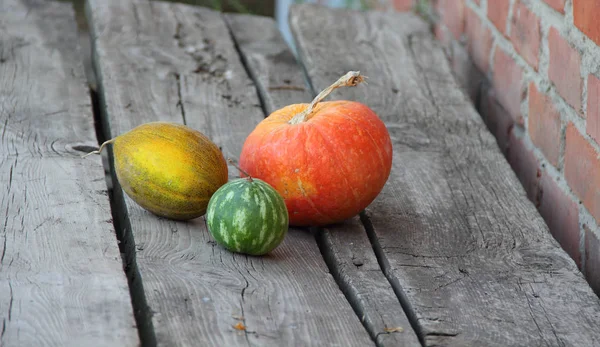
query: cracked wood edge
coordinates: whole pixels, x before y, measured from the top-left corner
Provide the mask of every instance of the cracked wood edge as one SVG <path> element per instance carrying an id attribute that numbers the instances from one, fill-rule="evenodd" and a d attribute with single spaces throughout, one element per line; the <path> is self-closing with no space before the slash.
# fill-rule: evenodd
<path id="1" fill-rule="evenodd" d="M 389 283 L 380 269 L 364 229 L 357 218 L 337 226 L 332 226 L 319 231 L 319 245 L 330 270 L 365 327 L 379 346 L 420 346 L 418 339 Z M 308 87 L 303 87 L 304 79 L 302 70 L 278 31 L 274 20 L 270 18 L 237 14 L 226 16 L 230 29 L 247 68 L 255 81 L 260 95 L 265 104 L 268 113 L 292 103 L 306 103 L 312 100 L 314 92 Z M 281 86 L 295 86 L 296 88 L 281 88 Z"/>
<path id="2" fill-rule="evenodd" d="M 325 266 L 313 236 L 304 230 L 290 230 L 283 244 L 267 257 L 251 257 L 230 253 L 216 244 L 206 229 L 203 217 L 184 223 L 158 218 L 140 208 L 127 197 L 123 195 L 121 213 L 124 227 L 130 229 L 129 239 L 130 259 L 137 267 L 137 281 L 141 284 L 143 300 L 149 307 L 135 307 L 147 311 L 140 318 L 145 321 L 149 344 L 173 345 L 234 346 L 299 346 L 316 345 L 365 346 L 373 343 Z M 247 135 L 264 116 L 254 84 L 247 74 L 236 51 L 223 17 L 218 13 L 204 8 L 150 1 L 88 0 L 93 39 L 95 68 L 98 74 L 100 97 L 106 107 L 103 111 L 109 134 L 118 135 L 144 122 L 162 120 L 184 123 L 204 133 L 221 147 L 226 157 L 237 158 Z M 230 177 L 239 176 L 232 167 Z"/>
<path id="3" fill-rule="evenodd" d="M 83 70 L 74 14 L 69 4 L 44 1 L 5 0 L 0 3 L 0 184 L 2 188 L 0 205 L 0 346 L 135 346 L 139 343 L 127 283 L 113 226 L 101 158 L 80 159 L 80 155 L 97 147 L 91 102 Z"/>
<path id="4" fill-rule="evenodd" d="M 333 78 L 348 70 L 359 70 L 369 77 L 369 86 L 340 90 L 334 98 L 361 101 L 372 107 L 387 125 L 394 144 L 394 157 L 392 173 L 386 187 L 362 218 L 387 277 L 398 294 L 405 299 L 409 316 L 417 326 L 425 345 L 463 346 L 468 345 L 504 346 L 513 345 L 591 346 L 600 344 L 600 303 L 573 262 L 553 238 L 533 205 L 527 200 L 525 192 L 478 115 L 454 80 L 442 51 L 434 41 L 425 24 L 412 14 L 403 14 L 333 10 L 311 5 L 293 6 L 291 17 L 291 28 L 299 47 L 299 53 L 315 90 L 327 86 Z"/>

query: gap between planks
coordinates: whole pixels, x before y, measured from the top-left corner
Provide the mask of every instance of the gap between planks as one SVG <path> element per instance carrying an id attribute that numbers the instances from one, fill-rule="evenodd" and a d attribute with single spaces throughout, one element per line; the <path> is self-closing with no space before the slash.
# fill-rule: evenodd
<path id="1" fill-rule="evenodd" d="M 152 321 L 152 313 L 148 305 L 136 259 L 136 250 L 131 227 L 125 206 L 123 191 L 118 182 L 113 164 L 113 153 L 112 146 L 108 146 L 102 154 L 102 160 L 105 171 L 105 178 L 113 223 L 123 264 L 123 270 L 127 279 L 130 297 L 141 346 L 148 347 L 157 346 L 157 341 Z M 91 44 L 91 72 L 97 82 L 97 91 L 88 86 L 92 103 L 92 108 L 98 145 L 112 138 L 108 121 L 108 115 L 105 114 L 106 110 L 101 106 L 106 104 L 103 98 L 103 84 L 101 80 L 102 76 L 98 71 L 97 57 L 94 53 L 94 44 Z M 89 9 L 86 5 L 85 19 L 89 24 L 90 18 Z M 93 26 L 89 26 L 89 38 L 93 42 Z"/>

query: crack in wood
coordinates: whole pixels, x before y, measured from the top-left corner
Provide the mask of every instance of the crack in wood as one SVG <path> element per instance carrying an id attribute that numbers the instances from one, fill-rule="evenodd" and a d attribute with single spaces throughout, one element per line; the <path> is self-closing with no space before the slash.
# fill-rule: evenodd
<path id="1" fill-rule="evenodd" d="M 449 337 L 455 337 L 459 335 L 460 333 L 439 332 L 438 332 L 429 332 L 425 335 L 428 337 L 430 336 Z"/>
<path id="2" fill-rule="evenodd" d="M 247 329 L 245 314 L 244 307 L 244 293 L 245 291 L 248 287 L 248 282 L 246 279 L 246 286 L 242 289 L 241 293 L 241 297 L 240 304 L 242 316 L 243 330 L 245 337 L 248 346 L 252 346 L 251 345 L 249 337 L 249 333 Z"/>
<path id="3" fill-rule="evenodd" d="M 2 134 L 1 140 L 3 141 L 4 140 L 6 131 L 7 131 L 8 123 L 10 116 L 8 116 L 5 120 L 3 129 Z"/>
<path id="4" fill-rule="evenodd" d="M 443 288 L 453 284 L 467 277 L 465 274 L 464 276 L 457 278 L 441 285 L 440 285 L 433 289 L 433 291 L 436 291 Z"/>
<path id="5" fill-rule="evenodd" d="M 6 225 L 7 218 L 5 218 L 5 225 L 3 243 L 2 252 L 0 256 L 0 265 L 3 264 L 5 255 L 6 253 L 7 244 Z"/>
<path id="6" fill-rule="evenodd" d="M 3 244 L 2 251 L 0 257 L 0 265 L 3 264 L 6 252 L 7 244 L 7 232 L 9 213 L 10 205 L 11 204 L 7 203 L 5 214 L 3 229 Z M 14 165 L 11 165 L 10 169 L 9 178 L 7 186 L 7 190 L 6 194 L 7 198 L 10 194 L 11 189 L 12 185 L 13 175 L 13 171 Z M 14 196 L 13 194 L 13 198 L 14 200 Z"/>
<path id="7" fill-rule="evenodd" d="M 98 147 L 91 146 L 87 145 L 76 145 L 71 147 L 73 148 L 71 149 L 82 152 L 87 153 L 97 150 L 98 150 Z M 60 155 L 54 148 L 54 143 L 57 141 L 53 141 L 51 145 L 51 148 Z"/>
<path id="8" fill-rule="evenodd" d="M 180 74 L 176 72 L 174 74 L 176 82 L 178 100 L 176 106 L 180 108 L 181 115 L 183 120 L 183 124 L 187 124 L 185 106 L 184 108 L 184 103 L 182 95 L 182 84 L 183 82 Z"/>
<path id="9" fill-rule="evenodd" d="M 12 319 L 12 312 L 14 300 L 14 297 L 12 285 L 10 281 L 8 283 L 9 289 L 9 293 L 10 299 L 9 297 L 8 314 L 8 321 L 11 321 Z"/>
<path id="10" fill-rule="evenodd" d="M 238 272 L 244 281 L 244 285 L 240 292 L 240 301 L 239 306 L 240 304 L 241 316 L 239 317 L 235 317 L 242 321 L 242 326 L 238 328 L 238 325 L 234 326 L 235 329 L 242 330 L 244 334 L 247 345 L 250 346 L 252 345 L 250 341 L 249 334 L 254 332 L 250 332 L 246 329 L 248 328 L 246 321 L 246 313 L 244 307 L 246 290 L 248 289 L 250 284 L 246 277 L 242 272 L 240 268 L 236 268 Z M 234 252 L 232 256 L 234 262 L 236 257 Z M 249 261 L 248 256 L 244 256 L 247 262 Z M 250 271 L 247 268 L 246 270 L 251 277 Z M 222 254 L 222 252 L 219 253 Z"/>

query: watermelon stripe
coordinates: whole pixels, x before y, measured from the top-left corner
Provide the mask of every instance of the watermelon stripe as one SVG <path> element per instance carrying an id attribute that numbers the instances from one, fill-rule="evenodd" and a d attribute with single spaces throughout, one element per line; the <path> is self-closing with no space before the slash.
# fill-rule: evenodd
<path id="1" fill-rule="evenodd" d="M 269 185 L 263 181 L 258 179 L 249 180 L 244 178 L 231 181 L 220 188 L 212 196 L 207 209 L 206 220 L 208 228 L 217 242 L 231 251 L 254 255 L 261 255 L 270 252 L 282 242 L 288 230 L 289 216 L 283 198 Z"/>

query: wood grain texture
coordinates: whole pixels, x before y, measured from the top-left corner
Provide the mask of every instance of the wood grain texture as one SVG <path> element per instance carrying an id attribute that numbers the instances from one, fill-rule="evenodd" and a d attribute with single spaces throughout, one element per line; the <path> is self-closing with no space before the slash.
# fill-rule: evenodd
<path id="1" fill-rule="evenodd" d="M 333 225 L 322 229 L 320 235 L 320 242 L 322 251 L 326 260 L 338 282 L 355 308 L 367 328 L 374 337 L 379 346 L 421 346 L 419 339 L 404 311 L 392 287 L 382 271 L 371 246 L 365 230 L 358 217 L 356 217 L 337 225 Z"/>
<path id="2" fill-rule="evenodd" d="M 231 253 L 216 245 L 206 228 L 203 218 L 184 223 L 158 218 L 140 208 L 125 196 L 123 208 L 124 226 L 130 228 L 135 242 L 136 260 L 157 344 L 172 346 L 365 346 L 373 343 L 325 266 L 313 236 L 305 231 L 291 230 L 283 244 L 267 257 L 250 257 Z M 219 13 L 190 6 L 146 1 L 88 0 L 95 53 L 94 57 L 105 117 L 113 136 L 129 130 L 141 123 L 157 120 L 166 120 L 183 123 L 204 133 L 223 149 L 224 154 L 235 159 L 240 152 L 244 138 L 264 116 L 254 84 L 245 71 L 223 18 Z M 237 323 L 242 323 L 246 330 L 234 329 Z M 238 173 L 231 169 L 229 177 L 236 177 Z"/>
<path id="3" fill-rule="evenodd" d="M 73 12 L 69 4 L 31 0 L 5 0 L 0 3 L 0 346 L 135 346 L 139 344 L 127 283 L 112 222 L 103 169 L 100 158 L 82 160 L 79 155 L 97 145 L 91 106 L 77 43 L 77 31 Z"/>
<path id="4" fill-rule="evenodd" d="M 369 85 L 341 90 L 333 98 L 361 101 L 371 106 L 386 123 L 394 144 L 393 170 L 387 185 L 363 218 L 388 279 L 410 306 L 409 314 L 418 325 L 421 337 L 427 346 L 600 346 L 600 302 L 578 271 L 574 263 L 555 241 L 497 147 L 494 139 L 452 77 L 446 59 L 424 24 L 412 14 L 360 13 L 306 5 L 293 7 L 291 18 L 291 26 L 312 85 L 317 89 L 324 88 L 348 70 L 359 70 L 369 77 Z"/>
<path id="5" fill-rule="evenodd" d="M 420 346 L 417 336 L 413 330 L 391 286 L 380 269 L 364 229 L 357 217 L 347 222 L 327 228 L 319 231 L 319 243 L 330 270 L 372 337 L 379 346 Z M 227 22 L 247 68 L 255 81 L 261 98 L 265 103 L 269 112 L 289 104 L 291 99 L 299 103 L 312 99 L 313 95 L 310 89 L 296 90 L 274 87 L 285 85 L 300 85 L 303 80 L 303 72 L 279 33 L 274 21 L 268 18 L 244 15 L 227 15 Z"/>
<path id="6" fill-rule="evenodd" d="M 285 42 L 272 18 L 240 14 L 227 14 L 226 19 L 235 42 L 250 75 L 255 82 L 266 113 L 269 114 L 278 109 L 291 104 L 300 103 L 310 103 L 314 97 L 310 89 L 306 85 L 301 66 L 297 64 L 296 59 Z"/>

